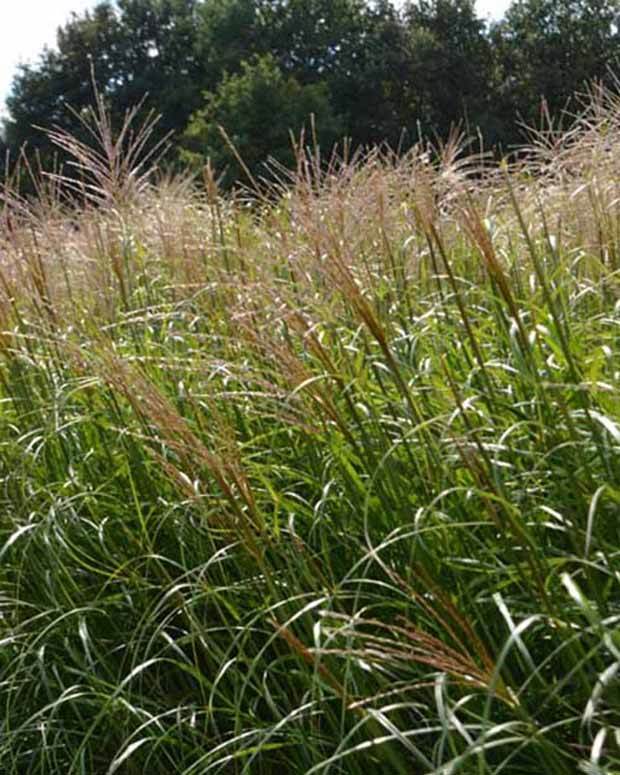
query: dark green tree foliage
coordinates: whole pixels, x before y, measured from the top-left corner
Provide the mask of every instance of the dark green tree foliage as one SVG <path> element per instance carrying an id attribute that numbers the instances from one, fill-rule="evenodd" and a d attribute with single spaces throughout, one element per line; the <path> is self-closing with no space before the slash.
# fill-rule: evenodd
<path id="1" fill-rule="evenodd" d="M 500 95 L 504 104 L 509 104 L 513 116 L 517 111 L 529 125 L 539 125 L 541 118 L 540 112 L 543 97 L 550 112 L 557 115 L 567 104 L 574 93 L 580 90 L 592 79 L 604 79 L 609 76 L 609 67 L 617 66 L 620 40 L 618 25 L 620 6 L 619 0 L 517 0 L 510 7 L 504 20 L 495 26 L 491 34 L 495 52 L 503 74 L 503 81 Z"/>
<path id="2" fill-rule="evenodd" d="M 408 36 L 408 66 L 411 94 L 411 110 L 421 123 L 423 131 L 445 137 L 453 125 L 464 123 L 471 133 L 478 126 L 486 127 L 493 104 L 494 70 L 493 53 L 486 32 L 485 24 L 476 15 L 474 0 L 421 0 L 407 4 L 405 14 Z"/>
<path id="3" fill-rule="evenodd" d="M 393 4 L 387 0 L 381 0 L 365 8 L 358 21 L 359 36 L 356 45 L 352 45 L 348 57 L 348 66 L 336 69 L 330 77 L 330 87 L 334 102 L 346 120 L 347 134 L 358 143 L 365 145 L 386 143 L 394 148 L 399 144 L 405 128 L 411 128 L 415 123 L 412 107 L 409 41 L 406 28 Z M 410 130 L 405 140 L 410 142 L 414 135 Z"/>
<path id="4" fill-rule="evenodd" d="M 14 80 L 4 138 L 14 157 L 25 142 L 48 164 L 54 150 L 36 126 L 59 126 L 80 135 L 79 120 L 66 108 L 70 104 L 78 113 L 93 102 L 92 72 L 117 121 L 148 93 L 144 106 L 161 114 L 160 133 L 173 132 L 183 160 L 210 156 L 224 162 L 223 145 L 212 129 L 220 121 L 237 137 L 253 168 L 268 155 L 289 159 L 281 137 L 307 123 L 311 107 L 325 145 L 336 127 L 357 146 L 384 142 L 405 148 L 423 134 L 443 137 L 458 123 L 472 136 L 479 130 L 487 146 L 506 149 L 519 138 L 514 129 L 517 114 L 530 123 L 538 124 L 542 96 L 553 114 L 561 110 L 571 95 L 591 78 L 605 78 L 619 51 L 620 0 L 515 0 L 503 21 L 490 27 L 477 16 L 474 0 L 370 0 L 105 0 L 92 10 L 72 17 L 58 32 L 57 49 L 44 51 L 36 64 L 22 67 Z M 265 110 L 259 94 L 269 94 Z M 228 166 L 228 179 L 235 173 L 235 164 Z"/>
<path id="5" fill-rule="evenodd" d="M 6 160 L 9 149 L 7 144 L 4 138 L 0 134 L 0 175 L 4 172 Z"/>
<path id="6" fill-rule="evenodd" d="M 268 49 L 275 57 L 284 71 L 293 74 L 300 83 L 311 83 L 319 81 L 328 81 L 333 77 L 349 76 L 361 53 L 367 31 L 366 19 L 367 3 L 363 0 L 258 0 L 259 16 L 263 38 L 268 42 Z"/>
<path id="7" fill-rule="evenodd" d="M 293 75 L 301 84 L 322 83 L 327 86 L 334 110 L 341 116 L 347 134 L 356 144 L 397 143 L 403 127 L 410 117 L 406 94 L 407 48 L 405 44 L 405 30 L 394 4 L 388 0 L 255 0 L 258 37 L 262 44 L 261 53 L 269 52 L 274 56 L 283 72 Z"/>
<path id="8" fill-rule="evenodd" d="M 240 72 L 242 63 L 253 56 L 269 52 L 269 45 L 261 19 L 257 0 L 202 0 L 198 7 L 196 32 L 199 55 L 205 69 L 205 79 L 201 86 L 201 94 L 204 89 L 214 91 L 225 74 L 231 75 Z"/>
<path id="9" fill-rule="evenodd" d="M 197 28 L 199 3 L 195 0 L 118 0 L 120 26 L 125 36 L 122 47 L 123 55 L 115 81 L 111 85 L 119 109 L 124 110 L 139 102 L 145 94 L 149 94 L 148 105 L 161 114 L 161 126 L 163 131 L 181 131 L 193 111 L 199 106 L 200 88 L 205 82 L 206 68 L 198 49 Z"/>
<path id="10" fill-rule="evenodd" d="M 198 54 L 196 27 L 197 0 L 121 0 L 115 5 L 105 1 L 82 15 L 75 15 L 57 34 L 57 50 L 45 49 L 36 66 L 23 66 L 15 78 L 11 95 L 7 101 L 10 117 L 5 130 L 8 143 L 15 153 L 25 143 L 40 152 L 46 163 L 53 152 L 44 134 L 34 127 L 59 126 L 81 135 L 80 122 L 68 106 L 78 112 L 93 103 L 93 77 L 120 122 L 126 111 L 138 103 L 148 94 L 145 107 L 161 114 L 160 133 L 183 130 L 192 112 L 198 107 L 205 80 L 202 61 Z"/>
<path id="11" fill-rule="evenodd" d="M 295 162 L 291 132 L 298 137 L 304 128 L 310 130 L 310 118 L 315 115 L 319 142 L 328 152 L 342 135 L 342 125 L 332 110 L 325 85 L 320 83 L 302 85 L 291 75 L 283 73 L 271 54 L 243 63 L 241 73 L 225 77 L 216 92 L 205 94 L 205 107 L 194 115 L 183 137 L 185 147 L 181 154 L 183 161 L 200 168 L 208 156 L 217 170 L 225 174 L 225 182 L 229 184 L 243 176 L 243 172 L 221 131 L 220 126 L 224 128 L 230 140 L 255 178 L 266 175 L 265 161 L 270 157 L 289 167 Z"/>
<path id="12" fill-rule="evenodd" d="M 378 0 L 370 4 L 364 0 L 213 0 L 202 5 L 202 31 L 204 56 L 211 62 L 212 80 L 217 80 L 217 64 L 221 65 L 228 74 L 237 73 L 250 53 L 272 55 L 283 73 L 290 75 L 301 85 L 324 84 L 332 106 L 331 111 L 338 114 L 343 131 L 356 145 L 386 142 L 396 145 L 406 124 L 413 124 L 411 96 L 407 87 L 409 49 L 406 30 L 396 9 L 390 0 Z"/>
<path id="13" fill-rule="evenodd" d="M 66 106 L 71 106 L 78 110 L 92 101 L 92 67 L 98 82 L 105 85 L 114 82 L 120 70 L 120 59 L 123 55 L 124 35 L 118 18 L 110 3 L 105 2 L 81 16 L 73 15 L 70 21 L 57 32 L 58 50 L 45 49 L 36 65 L 22 66 L 14 80 L 12 91 L 7 101 L 10 117 L 5 128 L 6 142 L 15 153 L 27 142 L 31 149 L 40 150 L 45 158 L 51 153 L 45 136 L 34 127 L 55 125 L 69 129 L 75 129 L 77 122 Z"/>

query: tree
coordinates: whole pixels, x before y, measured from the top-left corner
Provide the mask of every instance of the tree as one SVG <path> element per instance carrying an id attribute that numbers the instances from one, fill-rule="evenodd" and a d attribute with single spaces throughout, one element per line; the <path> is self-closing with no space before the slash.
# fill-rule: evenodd
<path id="1" fill-rule="evenodd" d="M 357 143 L 367 146 L 384 143 L 394 147 L 400 144 L 405 129 L 415 123 L 415 116 L 412 110 L 410 52 L 406 28 L 400 15 L 389 0 L 380 0 L 371 6 L 367 6 L 359 23 L 358 38 L 355 44 L 351 43 L 346 66 L 335 69 L 329 80 L 330 88 L 334 103 L 345 118 L 347 134 Z M 414 138 L 414 133 L 410 132 L 407 139 L 410 143 Z"/>
<path id="2" fill-rule="evenodd" d="M 36 65 L 22 67 L 15 78 L 8 101 L 9 119 L 6 123 L 6 141 L 15 154 L 24 143 L 40 152 L 45 163 L 54 152 L 45 135 L 34 127 L 59 126 L 80 136 L 82 131 L 78 120 L 68 106 L 78 113 L 93 102 L 93 77 L 119 122 L 126 111 L 138 103 L 148 93 L 145 109 L 152 109 L 161 114 L 160 134 L 183 130 L 191 113 L 198 107 L 205 82 L 202 63 L 198 54 L 196 24 L 198 0 L 119 0 L 115 6 L 107 0 L 81 15 L 74 14 L 66 25 L 57 31 L 57 49 L 45 49 Z"/>
<path id="3" fill-rule="evenodd" d="M 253 170 L 270 154 L 291 161 L 287 129 L 300 129 L 312 111 L 318 115 L 320 135 L 325 146 L 345 134 L 356 146 L 386 142 L 395 147 L 406 128 L 405 147 L 417 139 L 419 130 L 445 138 L 452 126 L 462 122 L 472 135 L 479 127 L 488 145 L 513 142 L 516 114 L 535 124 L 542 95 L 553 113 L 561 109 L 576 89 L 592 78 L 604 78 L 619 49 L 620 0 L 515 0 L 503 21 L 489 28 L 476 14 L 474 0 L 410 0 L 396 4 L 393 0 L 102 0 L 93 10 L 74 16 L 57 32 L 57 48 L 44 50 L 37 64 L 22 67 L 14 80 L 4 138 L 14 157 L 25 142 L 40 153 L 46 166 L 55 152 L 37 126 L 56 125 L 84 139 L 78 116 L 93 101 L 92 74 L 116 122 L 148 93 L 143 110 L 153 109 L 163 117 L 153 142 L 169 131 L 182 138 L 182 159 L 198 159 L 208 153 L 221 164 L 228 158 L 228 178 L 240 171 L 233 159 L 228 157 L 216 125 L 221 122 L 234 136 Z"/>
<path id="4" fill-rule="evenodd" d="M 387 141 L 396 144 L 407 117 L 407 52 L 402 21 L 393 3 L 386 0 L 258 0 L 261 36 L 283 71 L 292 75 L 302 84 L 325 83 L 329 91 L 331 99 L 343 121 L 347 134 L 355 144 L 365 145 Z"/>
<path id="5" fill-rule="evenodd" d="M 69 104 L 78 109 L 92 102 L 92 87 L 91 68 L 95 73 L 97 80 L 104 84 L 112 82 L 119 67 L 113 56 L 120 48 L 123 34 L 111 3 L 102 2 L 93 11 L 86 13 L 81 17 L 74 15 L 64 28 L 60 28 L 57 34 L 58 50 L 45 48 L 36 65 L 22 65 L 14 80 L 12 90 L 7 101 L 9 116 L 5 126 L 5 133 L 8 146 L 16 153 L 26 143 L 47 157 L 52 151 L 45 137 L 36 127 L 56 125 L 68 129 L 76 125 L 75 117 L 66 109 Z"/>
<path id="6" fill-rule="evenodd" d="M 255 178 L 266 174 L 265 162 L 272 157 L 285 166 L 293 166 L 294 155 L 289 132 L 299 134 L 303 127 L 309 128 L 311 115 L 315 116 L 319 142 L 328 152 L 341 136 L 342 126 L 329 101 L 327 89 L 324 84 L 301 85 L 294 76 L 283 74 L 273 56 L 265 55 L 244 63 L 239 74 L 226 76 L 216 91 L 204 93 L 205 106 L 193 115 L 183 136 L 182 161 L 199 168 L 209 157 L 217 171 L 223 174 L 224 184 L 230 184 L 243 176 L 243 172 L 218 128 L 224 127 L 237 151 Z"/>
<path id="7" fill-rule="evenodd" d="M 259 11 L 259 0 L 204 0 L 199 4 L 198 13 L 199 20 L 197 29 L 199 56 L 204 64 L 206 77 L 201 90 L 215 90 L 225 74 L 232 75 L 240 72 L 242 62 L 269 51 L 269 41 Z"/>
<path id="8" fill-rule="evenodd" d="M 117 110 L 125 110 L 136 104 L 148 93 L 148 105 L 161 114 L 161 131 L 179 132 L 183 130 L 192 112 L 199 106 L 207 75 L 206 64 L 201 58 L 199 48 L 200 0 L 118 0 L 119 24 L 124 36 L 121 46 L 120 69 L 113 87 Z"/>
<path id="9" fill-rule="evenodd" d="M 485 24 L 476 14 L 474 0 L 421 0 L 406 5 L 405 14 L 409 39 L 409 68 L 411 83 L 412 108 L 426 132 L 431 131 L 445 138 L 452 126 L 465 121 L 471 132 L 480 127 L 493 143 L 495 139 L 491 124 L 494 99 L 495 69 L 493 53 L 486 32 Z"/>
<path id="10" fill-rule="evenodd" d="M 362 47 L 365 31 L 365 15 L 368 4 L 365 0 L 257 0 L 262 35 L 267 43 L 267 48 L 278 62 L 283 72 L 291 74 L 302 84 L 327 81 L 335 74 L 350 74 Z"/>
<path id="11" fill-rule="evenodd" d="M 492 37 L 501 63 L 504 99 L 510 103 L 514 114 L 518 113 L 530 125 L 539 125 L 541 101 L 544 97 L 550 113 L 557 114 L 566 107 L 573 94 L 593 79 L 605 79 L 608 75 L 608 69 L 616 60 L 620 41 L 618 23 L 620 4 L 617 0 L 516 0 L 509 9 L 503 21 L 493 28 Z"/>

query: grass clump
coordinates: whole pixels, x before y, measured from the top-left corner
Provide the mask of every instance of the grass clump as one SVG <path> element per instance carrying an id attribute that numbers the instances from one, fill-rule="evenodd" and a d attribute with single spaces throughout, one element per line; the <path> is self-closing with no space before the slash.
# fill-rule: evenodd
<path id="1" fill-rule="evenodd" d="M 377 153 L 327 164 L 301 151 L 297 171 L 266 192 L 224 201 L 208 168 L 206 194 L 177 179 L 154 182 L 119 158 L 137 158 L 147 139 L 125 127 L 118 143 L 100 112 L 101 149 L 89 150 L 56 133 L 63 150 L 74 150 L 81 178 L 50 178 L 35 206 L 6 185 L 2 215 L 0 518 L 0 752 L 5 773 L 361 773 L 373 770 L 398 773 L 615 773 L 620 766 L 619 628 L 620 374 L 617 229 L 620 133 L 614 96 L 604 93 L 565 135 L 540 134 L 526 164 L 494 171 L 449 143 L 433 160 L 421 147 L 399 160 Z"/>

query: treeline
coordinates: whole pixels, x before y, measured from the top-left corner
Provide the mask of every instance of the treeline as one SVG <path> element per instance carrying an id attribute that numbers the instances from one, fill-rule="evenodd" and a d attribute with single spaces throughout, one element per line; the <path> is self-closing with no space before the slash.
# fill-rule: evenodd
<path id="1" fill-rule="evenodd" d="M 378 0 L 107 0 L 58 29 L 57 49 L 45 49 L 36 64 L 21 67 L 13 82 L 2 140 L 13 159 L 25 145 L 49 164 L 56 152 L 38 127 L 57 126 L 81 134 L 80 112 L 93 102 L 92 75 L 118 122 L 148 92 L 144 107 L 162 114 L 158 132 L 173 133 L 173 154 L 176 162 L 200 166 L 208 156 L 229 183 L 241 174 L 239 165 L 218 127 L 224 126 L 252 174 L 260 174 L 269 155 L 288 165 L 292 160 L 290 132 L 299 133 L 303 125 L 325 149 L 346 136 L 352 146 L 384 143 L 405 149 L 422 135 L 444 137 L 456 123 L 480 138 L 486 147 L 505 151 L 520 140 L 518 120 L 533 126 L 571 106 L 574 93 L 592 79 L 609 80 L 620 51 L 620 0 L 515 0 L 502 21 L 490 24 L 477 15 L 474 0 L 418 0 L 401 4 Z"/>

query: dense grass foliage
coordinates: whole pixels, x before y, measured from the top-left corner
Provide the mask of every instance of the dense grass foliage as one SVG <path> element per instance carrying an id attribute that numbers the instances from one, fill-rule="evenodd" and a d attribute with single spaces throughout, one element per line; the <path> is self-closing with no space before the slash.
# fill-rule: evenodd
<path id="1" fill-rule="evenodd" d="M 419 148 L 400 161 L 379 156 L 324 165 L 313 155 L 301 156 L 294 182 L 260 195 L 224 200 L 206 169 L 206 195 L 176 181 L 156 184 L 124 167 L 101 115 L 102 152 L 74 145 L 77 162 L 90 170 L 80 211 L 64 209 L 62 181 L 52 179 L 33 206 L 6 187 L 3 212 L 0 455 L 0 754 L 4 773 L 331 773 L 615 773 L 620 767 L 620 588 L 620 477 L 619 130 L 614 103 L 593 108 L 567 136 L 540 138 L 527 167 L 481 172 L 479 159 L 464 160 L 451 145 L 434 161 Z"/>

